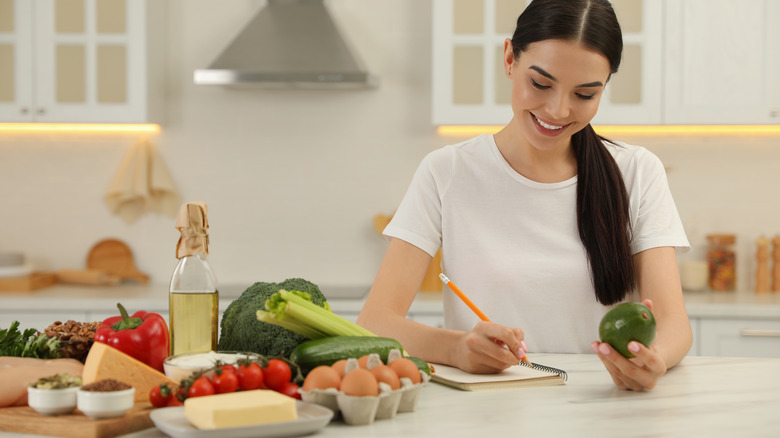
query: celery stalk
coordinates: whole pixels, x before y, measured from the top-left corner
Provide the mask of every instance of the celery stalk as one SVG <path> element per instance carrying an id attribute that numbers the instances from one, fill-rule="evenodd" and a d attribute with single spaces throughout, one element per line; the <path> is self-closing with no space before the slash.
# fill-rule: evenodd
<path id="1" fill-rule="evenodd" d="M 285 290 L 280 290 L 280 295 L 288 304 L 285 313 L 289 316 L 296 318 L 299 322 L 303 322 L 313 325 L 321 330 L 334 336 L 376 336 L 372 332 L 342 317 L 320 307 L 313 303 Z"/>
<path id="2" fill-rule="evenodd" d="M 300 334 L 310 339 L 318 339 L 330 336 L 329 335 L 308 325 L 302 324 L 291 318 L 278 319 L 272 314 L 263 310 L 259 310 L 256 312 L 258 320 L 264 322 L 276 325 Z"/>
<path id="3" fill-rule="evenodd" d="M 377 336 L 366 329 L 352 322 L 333 313 L 328 307 L 324 308 L 315 304 L 308 299 L 308 294 L 301 292 L 281 289 L 266 300 L 265 307 L 268 312 L 257 311 L 258 319 L 284 327 L 308 337 L 317 333 L 319 337 L 332 336 Z M 315 332 L 308 331 L 304 333 L 307 329 Z"/>

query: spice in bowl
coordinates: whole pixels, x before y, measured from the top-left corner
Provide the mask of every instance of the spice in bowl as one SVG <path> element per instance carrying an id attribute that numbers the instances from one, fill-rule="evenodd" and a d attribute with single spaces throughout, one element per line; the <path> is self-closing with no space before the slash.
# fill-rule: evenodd
<path id="1" fill-rule="evenodd" d="M 134 403 L 135 388 L 123 382 L 112 379 L 102 379 L 81 387 L 78 392 L 77 405 L 79 410 L 89 417 L 95 419 L 120 417 L 128 410 L 133 407 Z"/>

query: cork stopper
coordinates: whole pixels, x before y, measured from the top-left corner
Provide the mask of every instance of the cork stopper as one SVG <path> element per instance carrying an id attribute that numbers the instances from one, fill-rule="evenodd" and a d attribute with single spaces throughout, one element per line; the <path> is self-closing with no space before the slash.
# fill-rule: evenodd
<path id="1" fill-rule="evenodd" d="M 181 233 L 176 249 L 176 255 L 177 259 L 187 256 L 202 253 L 208 254 L 208 246 L 209 242 L 208 233 L 207 205 L 202 202 L 191 202 L 181 205 L 176 223 L 176 227 Z"/>

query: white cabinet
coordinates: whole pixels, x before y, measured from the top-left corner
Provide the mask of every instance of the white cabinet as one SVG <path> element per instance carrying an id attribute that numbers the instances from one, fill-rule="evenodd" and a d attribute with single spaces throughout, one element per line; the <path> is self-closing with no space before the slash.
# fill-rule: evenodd
<path id="1" fill-rule="evenodd" d="M 0 0 L 0 122 L 77 122 L 134 123 L 154 122 L 159 120 L 162 78 L 162 46 L 159 33 L 162 1 L 130 0 Z"/>
<path id="2" fill-rule="evenodd" d="M 701 319 L 699 322 L 700 326 L 699 339 L 699 355 L 706 356 L 739 356 L 762 357 L 780 357 L 780 320 L 746 319 Z"/>
<path id="3" fill-rule="evenodd" d="M 667 42 L 665 46 L 664 91 L 665 109 L 664 118 L 667 123 L 692 124 L 780 124 L 780 26 L 780 0 L 666 0 L 665 22 Z"/>
<path id="4" fill-rule="evenodd" d="M 780 0 L 612 0 L 613 5 L 621 25 L 624 43 L 623 59 L 619 71 L 611 79 L 602 98 L 598 115 L 592 122 L 597 125 L 716 124 L 779 124 L 780 120 L 780 29 Z M 517 16 L 522 12 L 526 2 L 514 0 L 433 0 L 432 119 L 434 125 L 484 124 L 505 125 L 512 116 L 509 99 L 511 83 L 504 75 L 501 57 L 504 39 L 512 37 Z"/>

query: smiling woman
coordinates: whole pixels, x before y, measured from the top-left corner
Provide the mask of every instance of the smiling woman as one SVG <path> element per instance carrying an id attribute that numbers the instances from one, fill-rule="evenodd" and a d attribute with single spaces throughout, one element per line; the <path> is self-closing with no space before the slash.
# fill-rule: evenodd
<path id="1" fill-rule="evenodd" d="M 683 357 L 691 345 L 690 325 L 685 313 L 674 248 L 688 249 L 688 242 L 666 182 L 662 162 L 645 148 L 607 140 L 595 133 L 590 123 L 597 112 L 604 88 L 621 63 L 622 33 L 610 3 L 605 0 L 534 0 L 519 17 L 513 37 L 505 41 L 503 55 L 504 74 L 511 85 L 512 120 L 496 134 L 481 136 L 431 152 L 421 163 L 403 200 L 384 233 L 392 239 L 358 322 L 376 334 L 398 339 L 410 354 L 472 372 L 497 372 L 519 362 L 526 352 L 597 352 L 618 388 L 642 390 L 652 388 L 660 376 Z M 658 323 L 657 339 L 651 347 L 642 347 L 630 362 L 607 345 L 596 342 L 599 321 L 611 305 L 624 301 L 643 301 L 652 309 Z M 444 329 L 425 326 L 405 318 L 432 256 L 442 248 L 442 267 L 445 274 L 466 291 L 477 306 L 491 316 L 492 322 L 478 321 L 475 315 L 452 294 L 444 294 Z"/>

